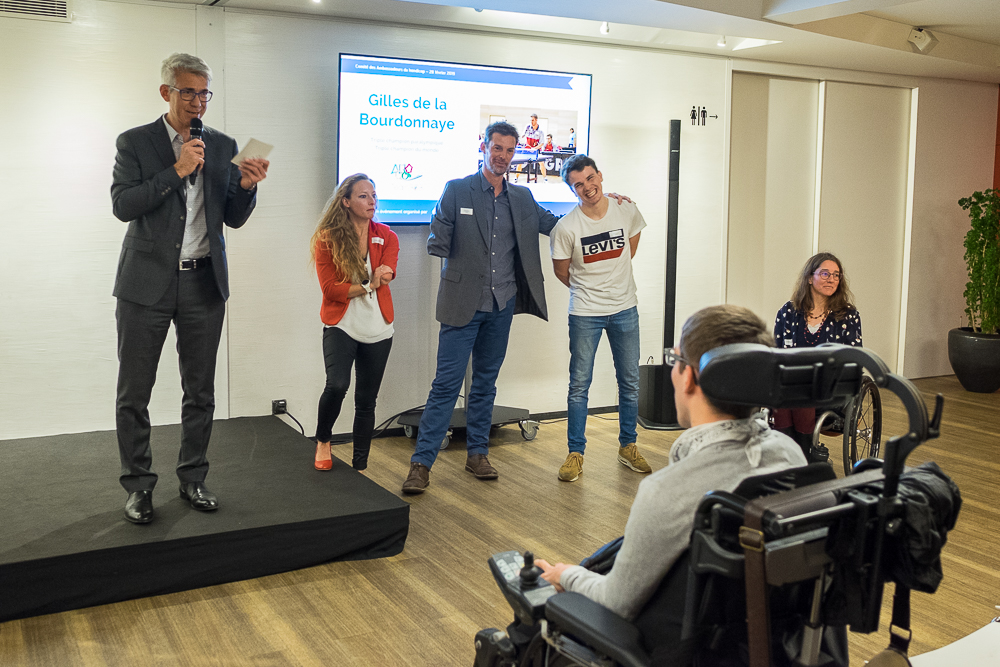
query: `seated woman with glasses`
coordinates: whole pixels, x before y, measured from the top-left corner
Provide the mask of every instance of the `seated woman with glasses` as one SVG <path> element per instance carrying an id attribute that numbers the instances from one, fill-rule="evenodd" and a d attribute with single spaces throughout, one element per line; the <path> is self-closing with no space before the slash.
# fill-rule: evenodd
<path id="1" fill-rule="evenodd" d="M 830 253 L 819 253 L 810 258 L 803 267 L 796 282 L 791 300 L 782 306 L 775 317 L 774 334 L 777 347 L 814 347 L 822 343 L 835 343 L 857 346 L 862 346 L 862 330 L 860 314 L 853 302 L 854 298 L 839 258 Z M 825 445 L 812 446 L 812 433 L 816 422 L 815 409 L 779 409 L 774 412 L 774 428 L 792 437 L 800 446 L 810 463 L 828 461 L 829 453 Z"/>
<path id="2" fill-rule="evenodd" d="M 360 472 L 366 470 L 375 421 L 376 400 L 392 344 L 394 312 L 389 283 L 395 276 L 399 247 L 397 235 L 386 226 L 373 220 L 378 203 L 373 182 L 364 174 L 355 174 L 344 179 L 328 203 L 311 241 L 311 247 L 322 292 L 321 318 L 324 323 L 323 348 L 326 367 L 326 386 L 319 400 L 316 439 L 317 443 L 314 467 L 319 471 L 333 468 L 330 447 L 332 428 L 340 413 L 342 404 L 350 385 L 352 365 L 355 369 L 355 413 L 353 427 L 353 467 Z"/>

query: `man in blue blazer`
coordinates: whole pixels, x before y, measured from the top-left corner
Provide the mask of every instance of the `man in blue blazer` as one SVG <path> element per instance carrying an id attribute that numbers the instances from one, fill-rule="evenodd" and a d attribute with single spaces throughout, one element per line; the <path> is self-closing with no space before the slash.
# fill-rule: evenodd
<path id="1" fill-rule="evenodd" d="M 505 357 L 512 318 L 515 313 L 529 313 L 547 320 L 538 235 L 549 234 L 559 218 L 536 203 L 529 189 L 508 183 L 505 177 L 516 150 L 518 131 L 507 122 L 495 122 L 485 129 L 483 170 L 468 177 L 448 182 L 436 207 L 427 244 L 429 254 L 445 259 L 437 298 L 436 319 L 441 323 L 436 374 L 419 424 L 416 448 L 402 491 L 408 494 L 422 493 L 429 483 L 429 473 L 446 433 L 471 353 L 472 359 L 472 385 L 467 398 L 467 470 L 482 480 L 496 479 L 499 475 L 488 460 L 488 445 L 498 373 Z"/>
<path id="2" fill-rule="evenodd" d="M 114 216 L 130 224 L 123 240 L 115 286 L 119 365 L 116 407 L 116 427 L 122 468 L 120 482 L 128 493 L 124 518 L 134 523 L 149 523 L 153 517 L 152 492 L 158 477 L 151 469 L 149 402 L 163 345 L 171 321 L 175 327 L 183 392 L 181 448 L 176 470 L 180 481 L 180 494 L 195 510 L 217 510 L 219 501 L 203 484 L 209 468 L 206 453 L 212 429 L 216 359 L 229 290 L 223 224 L 236 228 L 244 224 L 255 206 L 257 183 L 266 177 L 267 160 L 245 160 L 238 167 L 230 162 L 238 152 L 234 139 L 205 126 L 202 140 L 189 137 L 192 121 L 199 125 L 210 98 L 211 69 L 200 57 L 175 53 L 163 61 L 160 95 L 169 105 L 167 113 L 150 124 L 129 130 L 119 136 L 111 192 Z"/>

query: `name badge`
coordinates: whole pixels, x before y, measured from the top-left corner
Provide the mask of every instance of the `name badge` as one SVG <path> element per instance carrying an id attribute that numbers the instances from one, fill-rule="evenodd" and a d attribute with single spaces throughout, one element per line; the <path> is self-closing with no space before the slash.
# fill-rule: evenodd
<path id="1" fill-rule="evenodd" d="M 460 208 L 460 214 L 463 215 L 474 215 L 474 210 L 471 208 L 467 208 L 464 207 Z"/>
<path id="2" fill-rule="evenodd" d="M 384 245 L 384 239 L 380 237 L 374 237 L 374 235 L 371 239 L 372 244 Z"/>

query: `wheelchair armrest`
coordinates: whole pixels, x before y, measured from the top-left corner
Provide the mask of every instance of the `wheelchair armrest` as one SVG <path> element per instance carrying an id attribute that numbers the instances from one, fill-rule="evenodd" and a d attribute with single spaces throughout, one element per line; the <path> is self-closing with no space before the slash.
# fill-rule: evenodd
<path id="1" fill-rule="evenodd" d="M 642 646 L 640 632 L 636 626 L 602 605 L 578 593 L 568 592 L 555 595 L 548 599 L 545 610 L 546 618 L 555 628 L 590 646 L 625 667 L 647 667 L 651 659 Z"/>

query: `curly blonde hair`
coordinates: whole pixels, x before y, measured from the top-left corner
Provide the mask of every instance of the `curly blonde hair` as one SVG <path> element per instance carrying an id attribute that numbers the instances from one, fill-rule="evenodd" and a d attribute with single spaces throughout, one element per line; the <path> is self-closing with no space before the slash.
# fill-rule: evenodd
<path id="1" fill-rule="evenodd" d="M 359 283 L 367 278 L 367 268 L 364 257 L 359 251 L 356 231 L 343 204 L 345 199 L 351 198 L 354 186 L 363 181 L 373 182 L 362 172 L 347 177 L 342 181 L 326 205 L 316 230 L 311 240 L 311 257 L 314 262 L 321 247 L 330 252 L 334 265 L 344 277 L 345 282 Z"/>

